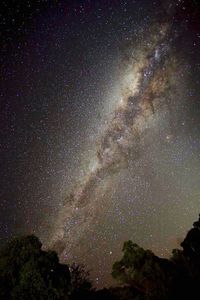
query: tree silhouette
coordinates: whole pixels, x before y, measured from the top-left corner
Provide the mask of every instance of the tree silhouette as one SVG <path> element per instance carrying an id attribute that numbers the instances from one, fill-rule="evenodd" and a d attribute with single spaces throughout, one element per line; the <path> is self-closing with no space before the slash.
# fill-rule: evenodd
<path id="1" fill-rule="evenodd" d="M 112 276 L 117 279 L 122 283 L 132 286 L 142 294 L 144 294 L 147 298 L 160 299 L 161 295 L 164 300 L 164 296 L 167 295 L 167 291 L 169 288 L 169 282 L 174 270 L 171 262 L 165 259 L 160 258 L 154 255 L 152 251 L 148 250 L 145 250 L 132 242 L 133 241 L 128 241 L 124 243 L 123 250 L 124 254 L 121 260 L 114 263 L 112 272 Z"/>
<path id="2" fill-rule="evenodd" d="M 179 294 L 182 295 L 182 298 L 187 299 L 188 296 L 192 299 L 200 299 L 200 287 L 199 289 L 200 283 L 200 214 L 199 216 L 199 220 L 193 223 L 193 227 L 187 234 L 185 238 L 181 244 L 182 250 L 174 249 L 172 253 L 172 257 L 171 259 L 176 265 L 177 272 L 178 276 L 177 277 L 174 285 L 174 289 L 179 290 Z"/>
<path id="3" fill-rule="evenodd" d="M 89 296 L 93 290 L 92 286 L 92 282 L 89 277 L 89 271 L 86 271 L 83 265 L 74 263 L 72 264 L 71 264 L 69 268 L 70 272 L 71 279 L 70 292 L 71 297 L 70 298 L 74 300 L 77 299 L 81 299 L 89 297 Z"/>
<path id="4" fill-rule="evenodd" d="M 42 245 L 38 238 L 33 235 L 28 236 L 15 239 L 2 249 L 0 253 L 0 298 L 3 299 L 67 299 L 66 295 L 69 289 L 70 281 L 70 273 L 68 267 L 59 263 L 58 257 L 56 253 L 52 251 L 45 252 L 40 249 Z"/>
<path id="5" fill-rule="evenodd" d="M 11 300 L 24 300 L 28 299 L 33 300 L 57 300 L 81 300 L 83 299 L 92 300 L 102 299 L 113 300 L 198 300 L 200 299 L 200 215 L 199 220 L 193 223 L 193 228 L 189 230 L 185 238 L 181 244 L 182 249 L 173 249 L 172 256 L 168 259 L 159 258 L 150 250 L 146 250 L 131 241 L 126 241 L 123 246 L 123 255 L 122 259 L 114 263 L 111 275 L 123 285 L 116 287 L 111 287 L 96 291 L 92 286 L 92 283 L 89 277 L 89 272 L 85 270 L 83 265 L 73 264 L 69 266 L 61 264 L 55 251 L 44 251 L 41 249 L 42 245 L 37 236 L 31 235 L 15 239 L 8 243 L 0 252 L 0 299 Z"/>
<path id="6" fill-rule="evenodd" d="M 180 299 L 195 300 L 200 299 L 200 215 L 199 220 L 193 223 L 193 227 L 187 234 L 181 245 L 182 249 L 175 249 L 172 251 L 172 255 L 170 259 L 166 259 L 160 258 L 153 254 L 153 252 L 149 250 L 145 250 L 137 245 L 130 241 L 125 242 L 123 248 L 123 256 L 121 260 L 114 263 L 112 272 L 112 276 L 117 279 L 123 284 L 134 287 L 135 289 L 139 291 L 143 298 L 141 299 L 157 299 L 164 300 L 162 299 L 175 300 Z"/>

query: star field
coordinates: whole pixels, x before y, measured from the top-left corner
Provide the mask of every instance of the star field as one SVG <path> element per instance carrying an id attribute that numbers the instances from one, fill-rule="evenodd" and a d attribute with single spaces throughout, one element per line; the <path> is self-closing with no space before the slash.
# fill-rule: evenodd
<path id="1" fill-rule="evenodd" d="M 196 1 L 132 1 L 26 1 L 25 6 L 18 1 L 3 1 L 2 26 L 2 48 L 1 63 L 2 69 L 0 147 L 1 167 L 0 212 L 1 236 L 2 243 L 16 235 L 34 232 L 42 241 L 45 248 L 55 248 L 63 262 L 75 261 L 85 264 L 91 271 L 92 278 L 98 287 L 111 284 L 111 266 L 120 256 L 123 242 L 130 239 L 162 256 L 168 256 L 172 248 L 176 247 L 200 211 L 200 104 L 199 100 L 200 92 L 199 76 L 200 68 L 200 27 L 198 22 L 200 9 Z"/>

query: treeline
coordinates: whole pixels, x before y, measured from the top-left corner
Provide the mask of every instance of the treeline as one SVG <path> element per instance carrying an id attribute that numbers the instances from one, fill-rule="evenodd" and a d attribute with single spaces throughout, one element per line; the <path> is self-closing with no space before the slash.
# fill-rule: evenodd
<path id="1" fill-rule="evenodd" d="M 158 258 L 151 250 L 145 250 L 131 241 L 125 242 L 123 248 L 123 256 L 121 260 L 114 263 L 112 271 L 112 275 L 119 283 L 119 287 L 99 290 L 95 290 L 89 277 L 89 273 L 85 270 L 83 266 L 75 264 L 69 265 L 60 264 L 56 252 L 52 251 L 43 251 L 41 242 L 36 236 L 31 235 L 14 239 L 1 249 L 0 254 L 0 299 L 7 300 L 12 299 L 21 300 L 25 299 L 52 300 L 86 300 L 100 299 L 125 300 L 131 299 L 136 300 L 176 300 L 180 299 L 195 300 L 200 299 L 200 216 L 199 220 L 193 224 L 193 228 L 189 231 L 181 244 L 182 249 L 174 249 L 169 259 Z"/>

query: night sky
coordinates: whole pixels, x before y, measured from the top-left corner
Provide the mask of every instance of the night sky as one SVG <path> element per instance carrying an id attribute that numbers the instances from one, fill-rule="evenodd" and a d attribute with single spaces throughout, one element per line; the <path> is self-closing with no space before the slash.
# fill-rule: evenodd
<path id="1" fill-rule="evenodd" d="M 3 1 L 1 17 L 1 89 L 0 112 L 0 230 L 1 244 L 17 235 L 35 233 L 42 241 L 45 248 L 55 249 L 59 254 L 61 261 L 68 263 L 74 261 L 85 264 L 91 271 L 91 276 L 97 287 L 111 284 L 111 266 L 121 255 L 123 241 L 131 239 L 142 247 L 151 249 L 160 256 L 169 256 L 172 248 L 178 246 L 200 211 L 200 7 L 198 1 L 139 0 L 31 1 Z"/>

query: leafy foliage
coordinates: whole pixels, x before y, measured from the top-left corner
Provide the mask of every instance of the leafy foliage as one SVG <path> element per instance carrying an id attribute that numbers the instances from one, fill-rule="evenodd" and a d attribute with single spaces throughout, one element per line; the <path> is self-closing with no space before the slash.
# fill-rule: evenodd
<path id="1" fill-rule="evenodd" d="M 153 252 L 149 250 L 145 250 L 137 245 L 130 241 L 125 242 L 123 248 L 123 256 L 121 260 L 114 263 L 112 272 L 112 276 L 118 280 L 123 284 L 134 287 L 139 293 L 139 297 L 143 299 L 166 299 L 170 300 L 181 299 L 200 299 L 200 227 L 200 216 L 199 220 L 193 224 L 193 228 L 187 233 L 186 237 L 181 244 L 183 250 L 175 249 L 172 252 L 172 257 L 169 259 L 160 258 L 153 254 Z"/>
<path id="2" fill-rule="evenodd" d="M 15 239 L 9 243 L 6 247 L 1 250 L 0 257 L 0 282 L 1 280 L 0 295 L 1 299 L 61 299 L 65 297 L 69 288 L 70 280 L 70 273 L 68 267 L 65 265 L 59 264 L 58 256 L 55 252 L 51 251 L 46 252 L 41 250 L 42 245 L 38 238 L 33 235 Z"/>
<path id="3" fill-rule="evenodd" d="M 118 300 L 175 300 L 179 299 L 186 300 L 198 300 L 200 293 L 200 215 L 199 220 L 193 223 L 193 227 L 187 234 L 181 245 L 182 249 L 173 249 L 171 259 L 165 259 L 157 257 L 151 250 L 146 250 L 131 241 L 126 241 L 123 246 L 123 255 L 122 259 L 114 263 L 111 275 L 123 285 L 113 288 L 105 288 L 97 291 L 92 287 L 92 283 L 89 277 L 89 272 L 85 270 L 83 265 L 73 264 L 69 266 L 61 264 L 55 251 L 44 251 L 41 249 L 42 245 L 38 238 L 33 235 L 23 237 L 15 239 L 6 245 L 0 252 L 0 299 L 11 300 L 37 299 L 42 300 L 46 299 L 51 300 L 80 300 L 84 299 L 91 300 L 103 299 Z"/>
<path id="4" fill-rule="evenodd" d="M 169 283 L 170 274 L 173 273 L 173 269 L 172 265 L 169 261 L 159 258 L 153 254 L 153 252 L 149 250 L 145 250 L 132 242 L 133 241 L 128 241 L 124 243 L 123 250 L 124 254 L 121 260 L 114 263 L 113 267 L 112 276 L 117 279 L 122 283 L 125 283 L 135 287 L 141 293 L 145 294 L 149 297 L 154 297 L 154 299 L 161 294 L 163 295 L 166 294 L 167 287 Z"/>

